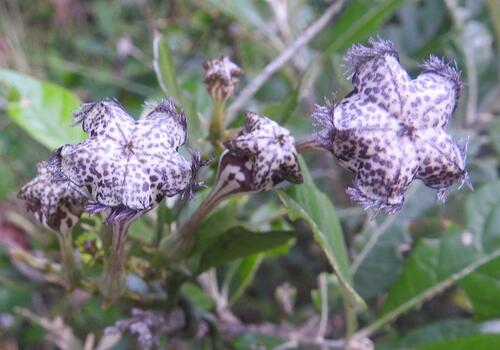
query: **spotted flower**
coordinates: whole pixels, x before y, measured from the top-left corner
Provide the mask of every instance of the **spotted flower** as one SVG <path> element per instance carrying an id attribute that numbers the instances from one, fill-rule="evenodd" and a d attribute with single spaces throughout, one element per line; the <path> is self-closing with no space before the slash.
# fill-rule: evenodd
<path id="1" fill-rule="evenodd" d="M 355 45 L 347 52 L 346 61 L 353 66 L 352 79 L 354 90 L 339 103 L 316 107 L 313 118 L 327 129 L 317 134 L 321 143 L 334 154 L 343 166 L 356 173 L 355 186 L 346 190 L 353 200 L 367 207 L 376 207 L 390 213 L 398 211 L 403 205 L 405 192 L 414 178 L 420 179 L 428 186 L 438 191 L 438 199 L 443 200 L 447 188 L 456 180 L 467 182 L 465 163 L 466 144 L 454 141 L 445 131 L 445 127 L 455 108 L 461 91 L 460 72 L 434 56 L 423 62 L 421 75 L 412 80 L 400 64 L 397 52 L 391 42 L 371 39 L 369 47 Z"/>
<path id="2" fill-rule="evenodd" d="M 83 129 L 90 137 L 77 145 L 67 145 L 59 149 L 57 156 L 62 174 L 79 187 L 87 187 L 95 201 L 87 206 L 88 211 L 95 212 L 111 209 L 108 221 L 122 220 L 149 210 L 166 196 L 171 196 L 184 192 L 190 193 L 196 174 L 197 164 L 191 164 L 177 152 L 186 141 L 186 119 L 183 113 L 178 113 L 170 99 L 157 104 L 145 118 L 138 120 L 132 119 L 116 100 L 104 100 L 99 102 L 85 104 L 74 115 L 76 122 L 81 122 Z"/>
<path id="3" fill-rule="evenodd" d="M 87 200 L 85 194 L 71 182 L 61 177 L 58 173 L 58 171 L 51 162 L 39 162 L 37 166 L 38 175 L 32 180 L 22 187 L 17 197 L 26 201 L 27 210 L 33 213 L 38 221 L 48 228 L 53 230 L 61 234 L 66 234 L 76 223 L 82 214 Z"/>
<path id="4" fill-rule="evenodd" d="M 268 190 L 279 183 L 285 180 L 295 183 L 300 183 L 303 181 L 293 138 L 288 130 L 282 127 L 275 122 L 265 117 L 254 113 L 248 112 L 246 116 L 245 126 L 237 137 L 224 143 L 224 146 L 229 150 L 229 154 L 222 158 L 221 162 L 231 164 L 236 162 L 232 162 L 228 159 L 238 159 L 242 165 L 241 180 L 249 190 L 260 192 Z"/>
<path id="5" fill-rule="evenodd" d="M 243 74 L 243 70 L 229 59 L 227 56 L 223 56 L 218 59 L 207 60 L 202 64 L 205 70 L 204 81 L 207 86 L 208 91 L 212 97 L 218 100 L 226 100 L 228 96 L 230 96 L 239 80 L 238 77 Z"/>

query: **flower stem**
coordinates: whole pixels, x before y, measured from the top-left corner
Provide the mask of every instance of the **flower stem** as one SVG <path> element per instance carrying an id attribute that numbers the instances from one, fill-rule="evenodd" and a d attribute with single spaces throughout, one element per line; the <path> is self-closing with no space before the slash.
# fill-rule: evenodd
<path id="1" fill-rule="evenodd" d="M 225 100 L 221 99 L 213 99 L 213 109 L 212 118 L 209 131 L 209 139 L 215 149 L 220 149 L 220 142 L 223 138 L 224 134 L 225 120 L 225 115 L 224 111 L 225 107 Z"/>
<path id="2" fill-rule="evenodd" d="M 209 194 L 192 215 L 182 226 L 177 232 L 166 237 L 160 244 L 160 250 L 167 261 L 177 261 L 188 256 L 194 246 L 197 229 L 205 218 L 222 200 L 235 193 L 234 188 L 227 186 L 225 186 L 218 181 Z"/>
<path id="3" fill-rule="evenodd" d="M 106 269 L 102 278 L 100 289 L 102 294 L 110 301 L 115 301 L 123 292 L 125 288 L 124 266 L 125 258 L 125 246 L 128 233 L 128 229 L 133 220 L 129 220 L 121 221 L 113 223 L 113 230 L 112 245 L 110 255 L 108 259 Z"/>
<path id="4" fill-rule="evenodd" d="M 71 234 L 68 232 L 64 234 L 58 233 L 57 236 L 59 241 L 61 254 L 62 266 L 62 271 L 67 290 L 69 290 L 76 286 L 80 276 L 73 252 L 73 247 Z"/>
<path id="5" fill-rule="evenodd" d="M 317 137 L 314 134 L 302 140 L 296 141 L 295 145 L 297 152 L 302 153 L 310 150 L 324 148 L 324 145 L 319 141 Z"/>

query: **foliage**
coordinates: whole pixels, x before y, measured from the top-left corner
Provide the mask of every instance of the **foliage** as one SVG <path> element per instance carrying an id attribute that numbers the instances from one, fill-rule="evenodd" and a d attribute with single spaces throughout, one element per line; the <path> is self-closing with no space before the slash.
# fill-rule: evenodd
<path id="1" fill-rule="evenodd" d="M 288 48 L 333 2 L 222 0 L 198 1 L 41 1 L 36 8 L 25 2 L 10 0 L 0 5 L 0 329 L 0 348 L 127 349 L 147 343 L 158 348 L 292 349 L 297 348 L 357 349 L 356 344 L 383 349 L 495 349 L 500 340 L 500 272 L 500 124 L 499 120 L 500 30 L 497 1 L 437 1 L 427 0 L 347 1 L 324 29 L 301 49 L 246 102 L 245 109 L 256 111 L 286 127 L 297 140 L 315 130 L 308 115 L 334 91 L 339 102 L 352 88 L 340 58 L 351 45 L 378 36 L 395 42 L 402 64 L 416 73 L 417 63 L 432 53 L 455 60 L 462 71 L 464 90 L 448 130 L 456 137 L 469 137 L 468 168 L 475 192 L 450 190 L 446 204 L 435 203 L 432 191 L 418 182 L 411 185 L 403 211 L 393 216 L 364 210 L 351 203 L 344 191 L 353 180 L 326 152 L 307 152 L 300 160 L 304 184 L 283 186 L 265 193 L 245 193 L 222 200 L 198 222 L 194 241 L 175 241 L 176 236 L 211 193 L 200 189 L 193 200 L 167 199 L 132 224 L 126 246 L 124 293 L 111 301 L 102 296 L 101 277 L 112 249 L 112 232 L 103 215 L 84 215 L 72 231 L 72 248 L 79 260 L 79 278 L 73 289 L 65 289 L 58 240 L 25 212 L 15 195 L 35 172 L 35 162 L 48 159 L 49 151 L 85 140 L 85 133 L 70 118 L 81 102 L 116 97 L 134 117 L 141 118 L 142 104 L 169 96 L 186 112 L 190 147 L 201 151 L 202 159 L 222 154 L 222 142 L 243 125 L 242 110 L 225 129 L 214 133 L 213 126 L 233 101 L 232 97 L 212 98 L 203 83 L 203 62 L 226 54 L 245 71 L 233 93 L 236 97 L 277 56 Z M 211 188 L 216 182 L 218 159 L 200 171 L 199 177 Z M 182 259 L 164 259 L 164 246 L 182 249 Z"/>

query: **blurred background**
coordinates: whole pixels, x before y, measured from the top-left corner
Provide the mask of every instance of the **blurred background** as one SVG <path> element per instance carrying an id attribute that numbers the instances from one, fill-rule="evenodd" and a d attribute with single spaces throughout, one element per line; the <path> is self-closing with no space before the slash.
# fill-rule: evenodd
<path id="1" fill-rule="evenodd" d="M 480 322 L 500 319 L 500 260 L 495 249 L 500 249 L 500 45 L 500 2 L 496 0 L 376 0 L 348 0 L 326 28 L 265 83 L 244 106 L 285 124 L 298 139 L 314 129 L 308 116 L 316 103 L 322 103 L 334 92 L 339 99 L 351 90 L 342 56 L 353 43 L 364 43 L 370 36 L 391 39 L 399 50 L 402 64 L 413 77 L 419 73 L 418 64 L 432 53 L 455 61 L 462 71 L 463 93 L 448 129 L 457 138 L 469 138 L 468 170 L 476 192 L 452 190 L 445 205 L 437 205 L 433 191 L 416 182 L 411 186 L 402 212 L 395 216 L 378 215 L 374 218 L 348 200 L 344 190 L 352 183 L 352 175 L 337 165 L 332 156 L 323 152 L 306 154 L 309 167 L 317 186 L 332 200 L 341 222 L 348 249 L 355 288 L 369 305 L 360 315 L 361 326 L 375 320 L 388 294 L 397 293 L 402 301 L 429 291 L 430 295 L 374 339 L 378 348 L 395 349 L 428 342 L 434 334 L 440 342 L 478 331 Z M 127 0 L 0 0 L 0 349 L 52 349 L 46 328 L 15 311 L 18 306 L 50 320 L 59 314 L 76 335 L 84 339 L 88 333 L 101 334 L 101 330 L 127 315 L 132 303 L 102 308 L 99 296 L 65 297 L 63 288 L 48 285 L 15 265 L 7 251 L 13 246 L 57 253 L 57 242 L 34 222 L 15 198 L 20 187 L 36 174 L 36 162 L 47 158 L 52 150 L 77 136 L 58 130 L 61 122 L 69 130 L 72 109 L 81 101 L 91 101 L 115 96 L 133 116 L 139 116 L 144 103 L 164 97 L 153 68 L 155 34 L 165 40 L 189 118 L 191 143 L 208 152 L 204 141 L 212 105 L 203 83 L 202 61 L 226 54 L 245 71 L 235 94 L 255 77 L 270 61 L 286 49 L 330 5 L 330 1 L 274 0 L 199 0 L 181 1 Z M 303 228 L 294 246 L 284 255 L 264 260 L 232 310 L 247 323 L 281 322 L 286 315 L 276 291 L 291 287 L 294 295 L 294 310 L 289 322 L 300 324 L 314 311 L 320 273 L 329 271 L 328 263 L 307 230 Z M 342 320 L 339 295 L 332 292 L 328 336 L 341 337 Z M 247 210 L 257 210 L 263 202 L 279 203 L 271 194 L 259 195 L 246 205 Z M 454 245 L 472 240 L 480 246 L 476 252 L 465 252 Z M 453 275 L 473 265 L 473 271 L 464 278 Z M 406 290 L 401 278 L 415 279 L 413 287 Z M 39 81 L 47 81 L 69 91 L 63 93 Z M 250 350 L 251 339 L 233 347 Z M 31 103 L 31 114 L 23 114 L 22 103 Z M 231 126 L 236 128 L 242 124 L 241 112 Z M 424 327 L 436 321 L 439 325 L 425 333 Z M 14 85 L 20 95 L 14 96 L 9 84 Z M 417 260 L 416 251 L 429 259 Z M 24 102 L 24 92 L 33 98 Z M 475 242 L 478 236 L 489 238 Z M 250 214 L 240 214 L 251 221 Z M 127 348 L 126 342 L 116 348 Z"/>

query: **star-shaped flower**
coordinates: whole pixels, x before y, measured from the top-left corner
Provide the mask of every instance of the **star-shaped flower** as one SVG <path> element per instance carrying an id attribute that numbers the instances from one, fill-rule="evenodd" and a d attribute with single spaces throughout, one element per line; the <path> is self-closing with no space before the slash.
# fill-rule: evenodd
<path id="1" fill-rule="evenodd" d="M 226 100 L 228 96 L 230 96 L 239 80 L 238 78 L 243 74 L 243 70 L 226 56 L 223 56 L 218 59 L 207 60 L 202 64 L 205 70 L 204 79 L 208 91 L 213 98 L 220 100 Z"/>
<path id="2" fill-rule="evenodd" d="M 352 81 L 355 89 L 338 104 L 324 107 L 317 106 L 312 118 L 327 127 L 327 131 L 320 133 L 323 143 L 339 160 L 344 167 L 356 173 L 355 186 L 346 190 L 352 199 L 367 207 L 375 206 L 389 213 L 397 212 L 403 205 L 405 192 L 414 178 L 419 178 L 428 186 L 438 190 L 438 198 L 443 200 L 446 189 L 456 180 L 466 181 L 465 158 L 466 145 L 454 142 L 444 129 L 455 108 L 461 89 L 460 72 L 436 57 L 432 56 L 422 64 L 423 72 L 413 81 L 400 65 L 397 51 L 391 42 L 371 39 L 369 47 L 355 45 L 347 52 L 346 59 L 353 67 Z"/>
<path id="3" fill-rule="evenodd" d="M 178 148 L 186 142 L 186 119 L 183 113 L 178 113 L 170 100 L 159 102 L 144 119 L 136 120 L 130 117 L 116 100 L 104 100 L 99 102 L 84 104 L 79 111 L 75 113 L 75 120 L 82 123 L 83 130 L 89 135 L 88 139 L 78 144 L 64 146 L 58 152 L 61 171 L 71 181 L 81 187 L 87 187 L 96 202 L 87 208 L 95 212 L 107 209 L 113 209 L 107 221 L 120 220 L 150 209 L 166 196 L 172 196 L 185 191 L 190 191 L 190 187 L 196 174 L 189 162 L 178 153 Z"/>
<path id="4" fill-rule="evenodd" d="M 41 162 L 37 164 L 38 175 L 32 180 L 22 187 L 17 197 L 27 202 L 27 210 L 33 213 L 38 221 L 48 228 L 65 235 L 77 222 L 84 210 L 87 199 L 84 193 L 72 183 L 59 175 L 56 168 L 49 162 Z"/>
<path id="5" fill-rule="evenodd" d="M 225 147 L 233 154 L 243 159 L 248 163 L 247 165 L 251 178 L 246 178 L 247 187 L 255 191 L 265 191 L 285 180 L 295 183 L 300 183 L 303 181 L 293 138 L 288 130 L 282 127 L 275 122 L 265 117 L 254 113 L 248 112 L 246 116 L 245 126 L 237 137 L 224 143 Z"/>

